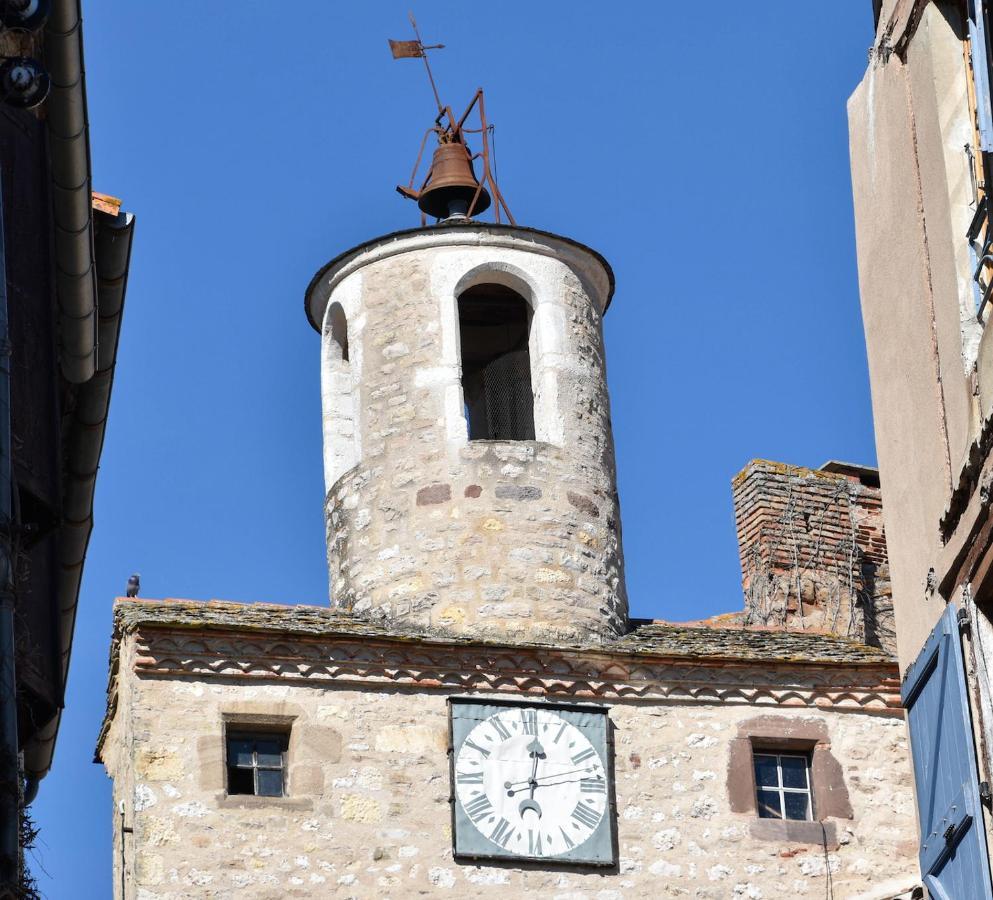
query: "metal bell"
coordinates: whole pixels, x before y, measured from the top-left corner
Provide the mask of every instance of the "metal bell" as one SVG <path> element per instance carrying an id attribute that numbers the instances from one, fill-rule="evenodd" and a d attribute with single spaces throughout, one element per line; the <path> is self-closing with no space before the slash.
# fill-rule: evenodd
<path id="1" fill-rule="evenodd" d="M 470 205 L 478 189 L 479 193 L 472 211 L 473 215 L 481 213 L 491 205 L 491 198 L 485 188 L 480 188 L 474 173 L 470 156 L 464 144 L 455 142 L 438 144 L 433 156 L 430 180 L 418 198 L 418 206 L 426 214 L 438 219 L 445 219 L 453 217 L 468 217 Z"/>

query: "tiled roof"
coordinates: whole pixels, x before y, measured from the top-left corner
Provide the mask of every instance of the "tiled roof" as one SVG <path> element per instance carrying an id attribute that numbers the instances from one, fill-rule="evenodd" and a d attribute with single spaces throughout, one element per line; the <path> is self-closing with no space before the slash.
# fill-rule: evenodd
<path id="1" fill-rule="evenodd" d="M 839 636 L 796 631 L 721 627 L 715 628 L 687 627 L 667 623 L 639 622 L 635 619 L 633 632 L 616 641 L 613 645 L 618 650 L 657 655 L 717 659 L 761 660 L 806 663 L 880 664 L 896 663 L 893 657 L 885 651 Z"/>
<path id="2" fill-rule="evenodd" d="M 403 628 L 324 607 L 214 601 L 118 599 L 115 609 L 115 640 L 141 626 L 222 631 L 239 630 L 304 637 L 356 636 L 379 640 L 464 645 L 478 644 L 506 646 L 512 642 Z M 519 642 L 520 646 L 556 648 L 673 658 L 831 665 L 895 665 L 895 659 L 884 651 L 839 636 L 763 629 L 690 627 L 650 620 L 632 620 L 633 631 L 611 642 L 576 644 Z"/>

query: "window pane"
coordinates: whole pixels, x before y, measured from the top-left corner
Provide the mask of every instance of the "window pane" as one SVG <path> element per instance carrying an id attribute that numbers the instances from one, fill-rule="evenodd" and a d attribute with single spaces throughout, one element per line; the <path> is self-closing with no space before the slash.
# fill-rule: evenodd
<path id="1" fill-rule="evenodd" d="M 262 740 L 256 742 L 257 762 L 258 766 L 273 767 L 281 767 L 282 763 L 281 747 L 279 742 L 274 740 Z"/>
<path id="2" fill-rule="evenodd" d="M 809 804 L 809 795 L 806 793 L 796 793 L 788 792 L 784 794 L 787 819 L 808 820 L 809 818 L 808 808 Z"/>
<path id="3" fill-rule="evenodd" d="M 766 755 L 755 755 L 754 760 L 756 781 L 756 785 L 760 787 L 779 787 L 777 768 L 777 757 Z"/>
<path id="4" fill-rule="evenodd" d="M 253 765 L 252 754 L 253 747 L 251 741 L 239 739 L 232 739 L 228 741 L 228 766 L 245 766 L 249 767 Z"/>
<path id="5" fill-rule="evenodd" d="M 758 802 L 758 811 L 759 817 L 766 818 L 782 818 L 782 813 L 780 803 L 780 796 L 778 792 L 758 790 L 757 794 Z"/>
<path id="6" fill-rule="evenodd" d="M 257 769 L 258 785 L 258 794 L 261 796 L 283 796 L 283 779 L 281 770 L 271 770 Z"/>
<path id="7" fill-rule="evenodd" d="M 244 768 L 228 767 L 228 794 L 255 794 L 254 781 L 252 768 Z"/>
<path id="8" fill-rule="evenodd" d="M 808 787 L 807 780 L 807 760 L 802 757 L 798 757 L 782 756 L 781 760 L 783 787 L 805 789 Z"/>

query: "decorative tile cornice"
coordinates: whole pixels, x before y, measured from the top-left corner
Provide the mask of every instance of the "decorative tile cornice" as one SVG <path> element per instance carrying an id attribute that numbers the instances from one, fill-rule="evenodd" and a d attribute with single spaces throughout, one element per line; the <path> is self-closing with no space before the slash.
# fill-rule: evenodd
<path id="1" fill-rule="evenodd" d="M 610 646 L 582 647 L 517 646 L 383 634 L 376 626 L 355 625 L 361 633 L 323 629 L 315 633 L 236 625 L 207 614 L 198 624 L 172 617 L 135 615 L 128 619 L 118 615 L 112 659 L 132 658 L 135 673 L 144 677 L 324 685 L 331 682 L 365 688 L 402 687 L 420 691 L 514 693 L 565 699 L 634 700 L 734 704 L 769 707 L 820 708 L 901 716 L 898 668 L 885 654 L 846 663 L 833 660 L 784 659 L 750 658 L 742 652 L 717 658 L 630 648 L 625 638 Z M 123 674 L 112 667 L 107 714 L 98 745 L 98 756 L 116 707 L 117 681 Z M 134 641 L 133 653 L 120 653 L 123 641 Z M 756 632 L 759 647 L 770 633 Z"/>

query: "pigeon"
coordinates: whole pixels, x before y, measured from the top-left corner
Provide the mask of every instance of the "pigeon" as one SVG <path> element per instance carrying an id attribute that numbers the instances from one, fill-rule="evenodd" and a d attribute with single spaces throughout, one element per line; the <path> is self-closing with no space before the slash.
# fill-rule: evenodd
<path id="1" fill-rule="evenodd" d="M 136 573 L 128 578 L 126 590 L 126 596 L 129 598 L 137 597 L 140 589 L 140 575 Z"/>

